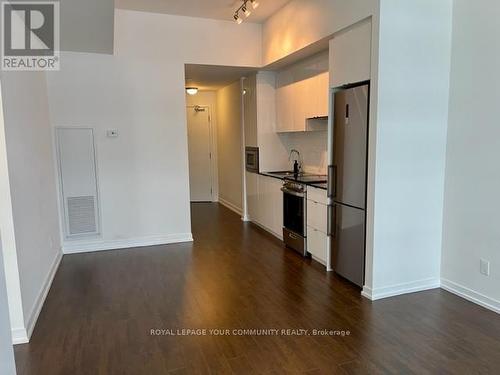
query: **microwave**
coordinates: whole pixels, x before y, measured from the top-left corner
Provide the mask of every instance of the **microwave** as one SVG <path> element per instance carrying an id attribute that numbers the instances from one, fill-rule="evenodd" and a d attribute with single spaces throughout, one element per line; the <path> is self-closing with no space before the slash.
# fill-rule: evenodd
<path id="1" fill-rule="evenodd" d="M 246 147 L 245 150 L 245 166 L 247 171 L 255 173 L 259 173 L 259 151 L 258 147 Z"/>

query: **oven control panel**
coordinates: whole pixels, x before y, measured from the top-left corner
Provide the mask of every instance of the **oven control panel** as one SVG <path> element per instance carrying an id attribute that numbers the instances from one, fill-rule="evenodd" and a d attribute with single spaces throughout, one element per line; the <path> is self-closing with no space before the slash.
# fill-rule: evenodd
<path id="1" fill-rule="evenodd" d="M 284 188 L 290 190 L 300 193 L 305 193 L 306 189 L 304 184 L 299 183 L 290 181 L 285 181 L 283 185 Z"/>

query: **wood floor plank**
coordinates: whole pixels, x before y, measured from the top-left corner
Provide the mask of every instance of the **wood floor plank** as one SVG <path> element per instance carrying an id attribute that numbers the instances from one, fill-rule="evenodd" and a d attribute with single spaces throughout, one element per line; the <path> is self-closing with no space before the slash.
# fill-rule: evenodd
<path id="1" fill-rule="evenodd" d="M 319 264 L 284 248 L 281 242 L 254 225 L 242 222 L 237 215 L 217 204 L 193 204 L 192 213 L 194 242 L 190 243 L 91 253 L 64 256 L 29 344 L 15 346 L 18 375 L 27 375 L 202 374 L 443 374 L 494 374 L 500 367 L 500 316 L 439 289 L 371 302 L 361 296 L 358 288 L 331 273 L 326 273 Z M 278 334 L 272 335 L 244 334 L 244 329 L 307 330 L 307 334 Z M 348 331 L 348 336 L 311 335 L 313 329 Z M 202 335 L 177 335 L 181 329 L 206 329 Z M 209 334 L 209 329 L 218 329 L 231 334 Z"/>

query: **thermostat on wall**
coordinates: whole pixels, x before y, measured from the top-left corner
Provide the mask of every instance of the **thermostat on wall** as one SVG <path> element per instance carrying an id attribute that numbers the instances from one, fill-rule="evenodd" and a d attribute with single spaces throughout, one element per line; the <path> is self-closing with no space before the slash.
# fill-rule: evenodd
<path id="1" fill-rule="evenodd" d="M 109 131 L 108 129 L 106 133 L 107 137 L 118 137 L 118 131 L 115 129 L 110 129 Z"/>

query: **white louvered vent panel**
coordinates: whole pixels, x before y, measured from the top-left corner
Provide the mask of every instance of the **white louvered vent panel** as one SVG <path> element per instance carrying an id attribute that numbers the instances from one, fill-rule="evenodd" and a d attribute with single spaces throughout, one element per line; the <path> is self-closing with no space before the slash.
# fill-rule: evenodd
<path id="1" fill-rule="evenodd" d="M 78 239 L 79 236 L 98 236 L 100 232 L 99 201 L 98 197 L 96 161 L 93 128 L 57 128 L 58 158 L 60 181 L 65 221 L 65 234 L 68 239 L 74 238 Z"/>
<path id="2" fill-rule="evenodd" d="M 96 233 L 97 232 L 96 217 L 96 213 L 95 196 L 83 196 L 79 197 L 67 197 L 69 235 Z"/>

